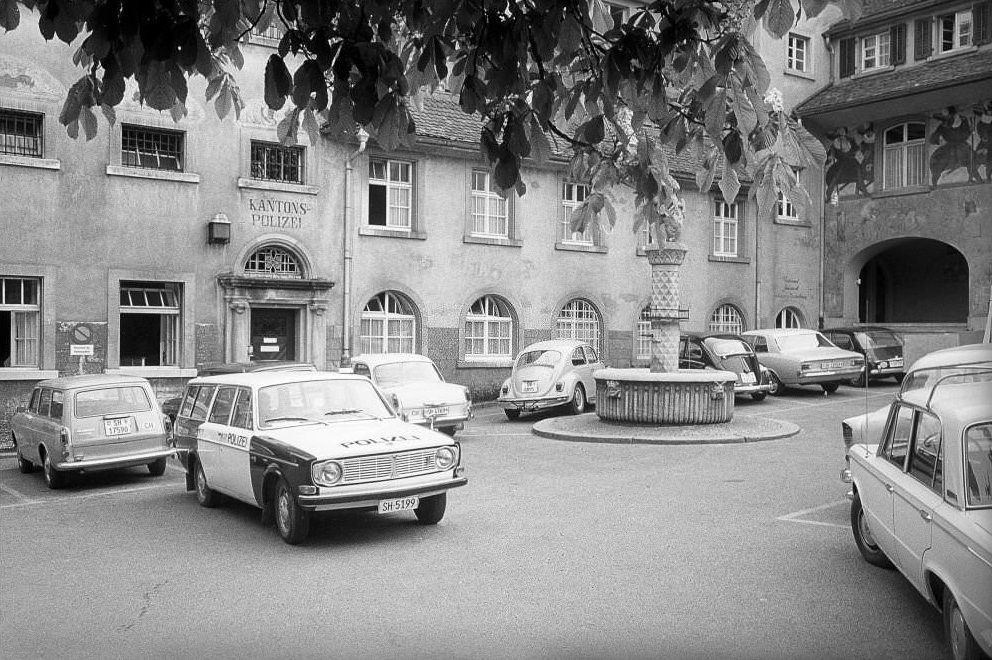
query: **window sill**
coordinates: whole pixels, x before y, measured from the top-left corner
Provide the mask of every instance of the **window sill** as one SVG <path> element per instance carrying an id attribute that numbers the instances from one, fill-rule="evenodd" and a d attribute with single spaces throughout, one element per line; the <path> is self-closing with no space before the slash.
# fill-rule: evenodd
<path id="1" fill-rule="evenodd" d="M 0 165 L 5 165 L 38 169 L 61 170 L 61 161 L 57 159 L 38 158 L 34 157 L 3 154 L 0 154 Z"/>
<path id="2" fill-rule="evenodd" d="M 558 241 L 555 244 L 555 250 L 579 252 L 607 254 L 607 249 L 605 246 L 600 246 L 592 244 L 574 243 Z"/>
<path id="3" fill-rule="evenodd" d="M 811 222 L 797 218 L 791 218 L 783 217 L 774 219 L 774 224 L 789 226 L 808 228 L 812 226 Z"/>
<path id="4" fill-rule="evenodd" d="M 111 374 L 137 376 L 151 379 L 154 378 L 192 378 L 197 376 L 197 370 L 174 367 L 149 367 L 121 367 L 114 369 L 105 369 L 106 373 Z"/>
<path id="5" fill-rule="evenodd" d="M 200 175 L 195 173 L 129 167 L 114 165 L 106 165 L 106 175 L 146 179 L 163 180 L 187 183 L 194 183 L 198 184 L 200 181 Z"/>
<path id="6" fill-rule="evenodd" d="M 871 76 L 882 73 L 894 71 L 896 67 L 893 65 L 887 65 L 873 68 L 869 70 L 862 70 L 851 76 L 851 79 L 857 80 L 858 79 Z"/>
<path id="7" fill-rule="evenodd" d="M 750 264 L 750 259 L 746 257 L 739 257 L 708 255 L 708 260 L 711 262 L 734 263 L 745 264 Z"/>
<path id="8" fill-rule="evenodd" d="M 39 381 L 58 377 L 59 373 L 57 370 L 50 370 L 34 369 L 27 367 L 10 367 L 6 368 L 0 368 L 0 381 Z"/>
<path id="9" fill-rule="evenodd" d="M 933 61 L 975 52 L 979 49 L 977 46 L 971 45 L 973 46 L 961 47 L 942 52 L 938 52 L 935 50 L 927 59 L 927 61 Z"/>
<path id="10" fill-rule="evenodd" d="M 783 71 L 784 75 L 799 78 L 805 80 L 812 81 L 816 80 L 814 75 L 808 72 L 803 72 L 787 68 Z"/>
<path id="11" fill-rule="evenodd" d="M 417 231 L 412 231 L 404 229 L 391 229 L 362 225 L 358 230 L 360 235 L 385 237 L 390 238 L 403 239 L 426 240 L 427 236 L 427 232 Z"/>
<path id="12" fill-rule="evenodd" d="M 318 195 L 320 190 L 319 187 L 296 183 L 262 180 L 240 177 L 237 181 L 237 188 L 284 192 L 309 195 Z"/>
<path id="13" fill-rule="evenodd" d="M 509 357 L 503 358 L 490 358 L 481 357 L 477 358 L 462 358 L 457 361 L 456 368 L 512 368 L 513 364 L 513 359 Z"/>
<path id="14" fill-rule="evenodd" d="M 468 243 L 499 246 L 514 247 L 522 247 L 523 241 L 519 239 L 501 238 L 472 235 L 466 235 L 462 238 L 464 243 Z"/>

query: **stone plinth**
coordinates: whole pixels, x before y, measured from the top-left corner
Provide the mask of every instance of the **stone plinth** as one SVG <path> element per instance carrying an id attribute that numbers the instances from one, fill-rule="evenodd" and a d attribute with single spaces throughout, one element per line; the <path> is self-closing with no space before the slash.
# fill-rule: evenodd
<path id="1" fill-rule="evenodd" d="M 731 421 L 733 414 L 735 373 L 712 370 L 681 370 L 665 373 L 652 372 L 647 369 L 608 369 L 597 370 L 594 375 L 597 385 L 596 413 L 601 420 L 620 422 L 676 425 L 721 423 Z"/>

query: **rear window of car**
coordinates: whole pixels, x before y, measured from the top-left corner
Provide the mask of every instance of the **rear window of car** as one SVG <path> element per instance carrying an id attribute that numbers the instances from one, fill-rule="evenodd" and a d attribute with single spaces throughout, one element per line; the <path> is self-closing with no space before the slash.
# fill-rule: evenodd
<path id="1" fill-rule="evenodd" d="M 966 432 L 966 485 L 968 505 L 978 507 L 992 507 L 992 423 L 983 423 L 968 428 Z"/>
<path id="2" fill-rule="evenodd" d="M 149 411 L 153 408 L 146 390 L 142 387 L 135 384 L 126 386 L 110 387 L 80 391 L 75 394 L 74 414 L 76 418 L 81 418 L 114 414 Z"/>
<path id="3" fill-rule="evenodd" d="M 548 366 L 555 366 L 561 361 L 561 353 L 556 350 L 535 350 L 523 353 L 519 356 L 516 365 L 518 367 L 528 366 L 532 364 Z"/>
<path id="4" fill-rule="evenodd" d="M 817 332 L 810 332 L 801 334 L 785 335 L 777 337 L 776 341 L 782 351 L 792 351 L 831 346 L 830 342 L 824 336 Z"/>
<path id="5" fill-rule="evenodd" d="M 411 382 L 441 382 L 441 377 L 431 363 L 415 361 L 399 362 L 379 365 L 375 369 L 375 382 L 381 386 L 386 387 Z"/>
<path id="6" fill-rule="evenodd" d="M 884 331 L 871 331 L 858 334 L 859 341 L 868 348 L 896 347 L 902 345 L 901 341 L 895 333 Z"/>
<path id="7" fill-rule="evenodd" d="M 751 350 L 745 343 L 738 340 L 718 339 L 711 339 L 706 341 L 711 350 L 716 354 L 721 357 L 732 355 L 743 355 L 750 354 Z"/>

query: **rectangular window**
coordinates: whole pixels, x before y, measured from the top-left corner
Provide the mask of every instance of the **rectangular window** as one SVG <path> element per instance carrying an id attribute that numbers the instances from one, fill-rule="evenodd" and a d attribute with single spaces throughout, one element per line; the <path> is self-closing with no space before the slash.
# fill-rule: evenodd
<path id="1" fill-rule="evenodd" d="M 40 368 L 40 280 L 27 278 L 0 277 L 0 367 L 22 367 Z"/>
<path id="2" fill-rule="evenodd" d="M 890 33 L 886 32 L 882 33 L 863 37 L 861 43 L 862 49 L 861 56 L 862 71 L 868 71 L 874 69 L 886 67 L 890 66 Z"/>
<path id="3" fill-rule="evenodd" d="M 508 204 L 507 199 L 502 196 L 496 188 L 489 172 L 474 170 L 472 174 L 472 235 L 479 236 L 501 238 L 509 238 Z"/>
<path id="4" fill-rule="evenodd" d="M 276 144 L 252 141 L 250 158 L 251 178 L 258 180 L 263 180 L 302 184 L 305 180 L 304 174 L 305 152 L 304 147 L 286 147 Z"/>
<path id="5" fill-rule="evenodd" d="M 369 212 L 368 225 L 401 230 L 410 230 L 412 226 L 413 191 L 412 186 L 412 163 L 378 158 L 369 158 Z"/>
<path id="6" fill-rule="evenodd" d="M 171 283 L 141 282 L 122 282 L 120 290 L 120 366 L 178 366 L 181 322 L 180 285 Z"/>
<path id="7" fill-rule="evenodd" d="M 808 73 L 810 69 L 809 64 L 810 53 L 809 48 L 810 42 L 809 38 L 794 34 L 789 34 L 788 38 L 787 53 L 787 68 L 792 71 L 803 73 Z"/>
<path id="8" fill-rule="evenodd" d="M 6 109 L 0 109 L 0 154 L 35 157 L 43 157 L 43 115 L 23 112 Z"/>
<path id="9" fill-rule="evenodd" d="M 589 193 L 589 185 L 565 182 L 562 187 L 562 205 L 564 209 L 563 217 L 560 223 L 558 235 L 560 241 L 571 244 L 588 245 L 594 245 L 593 227 L 590 222 L 583 232 L 573 232 L 570 228 L 570 220 L 573 211 L 585 201 Z"/>
<path id="10" fill-rule="evenodd" d="M 713 234 L 713 256 L 739 257 L 738 248 L 739 219 L 740 203 L 731 204 L 717 199 L 714 203 Z"/>
<path id="11" fill-rule="evenodd" d="M 175 171 L 183 171 L 184 151 L 184 133 L 140 126 L 122 125 L 121 164 L 126 167 L 131 167 Z"/>
<path id="12" fill-rule="evenodd" d="M 784 191 L 777 192 L 776 215 L 776 219 L 780 221 L 791 222 L 795 222 L 799 220 L 798 210 Z M 793 167 L 793 174 L 795 178 L 797 184 L 799 180 L 799 171 Z"/>
<path id="13" fill-rule="evenodd" d="M 939 420 L 933 415 L 921 413 L 918 418 L 914 435 L 912 451 L 909 457 L 909 473 L 918 480 L 931 489 L 940 492 L 942 483 L 941 429 Z"/>
<path id="14" fill-rule="evenodd" d="M 969 9 L 950 14 L 943 15 L 938 18 L 938 46 L 941 53 L 969 47 L 973 44 L 972 13 Z"/>
<path id="15" fill-rule="evenodd" d="M 912 122 L 888 128 L 884 133 L 883 160 L 883 186 L 886 190 L 926 185 L 926 151 L 925 140 L 926 134 L 925 125 L 921 122 Z"/>
<path id="16" fill-rule="evenodd" d="M 966 450 L 965 480 L 967 491 L 967 506 L 974 506 L 987 507 L 992 506 L 992 424 L 986 423 L 980 423 L 970 428 L 965 432 Z"/>

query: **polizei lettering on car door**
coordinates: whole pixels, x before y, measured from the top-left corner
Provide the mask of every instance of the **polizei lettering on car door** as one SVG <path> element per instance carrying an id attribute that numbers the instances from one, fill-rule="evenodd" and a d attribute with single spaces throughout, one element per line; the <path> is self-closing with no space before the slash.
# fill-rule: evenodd
<path id="1" fill-rule="evenodd" d="M 388 444 L 405 441 L 418 440 L 420 436 L 414 435 L 408 436 L 400 435 L 389 437 L 369 438 L 340 443 L 341 446 L 347 448 L 359 446 L 367 446 L 383 444 Z"/>

